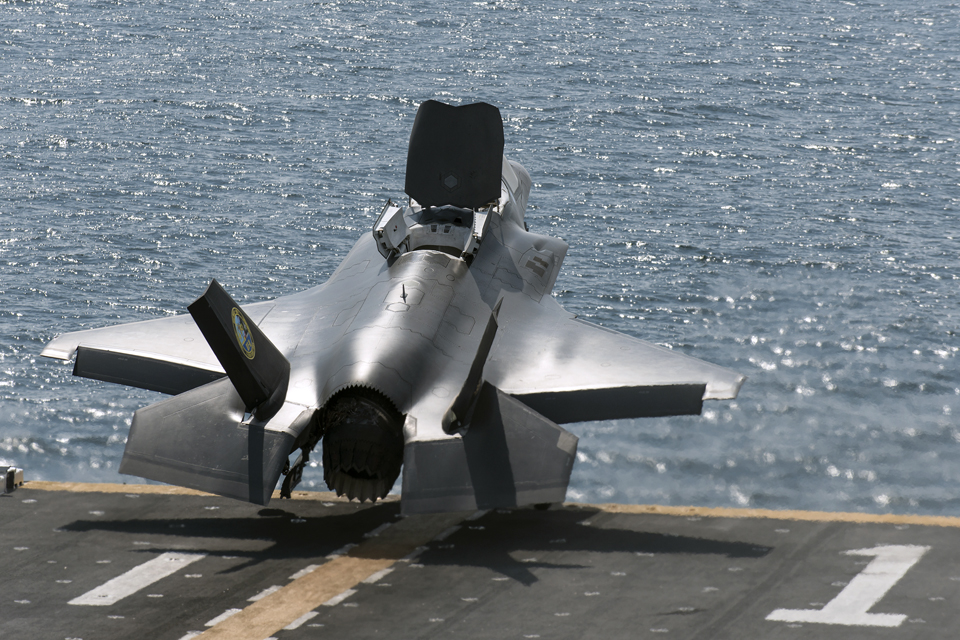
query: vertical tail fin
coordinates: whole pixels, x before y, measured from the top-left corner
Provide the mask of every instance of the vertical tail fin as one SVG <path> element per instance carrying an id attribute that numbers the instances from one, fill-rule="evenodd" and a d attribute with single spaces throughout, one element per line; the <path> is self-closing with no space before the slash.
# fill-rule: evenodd
<path id="1" fill-rule="evenodd" d="M 267 420 L 279 411 L 285 399 L 290 370 L 289 362 L 214 278 L 202 296 L 187 308 L 242 399 L 247 410 L 255 413 L 260 420 Z"/>

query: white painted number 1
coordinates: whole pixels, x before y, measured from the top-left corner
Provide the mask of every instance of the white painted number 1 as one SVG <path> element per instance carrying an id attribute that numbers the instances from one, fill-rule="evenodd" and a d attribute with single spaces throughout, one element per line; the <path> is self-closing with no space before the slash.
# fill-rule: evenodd
<path id="1" fill-rule="evenodd" d="M 856 576 L 849 582 L 841 592 L 821 609 L 777 609 L 767 616 L 767 620 L 791 622 L 890 627 L 899 626 L 908 616 L 901 614 L 867 613 L 907 572 L 931 548 L 927 546 L 905 545 L 888 545 L 871 548 L 846 551 L 845 555 L 875 556 L 873 560 Z"/>

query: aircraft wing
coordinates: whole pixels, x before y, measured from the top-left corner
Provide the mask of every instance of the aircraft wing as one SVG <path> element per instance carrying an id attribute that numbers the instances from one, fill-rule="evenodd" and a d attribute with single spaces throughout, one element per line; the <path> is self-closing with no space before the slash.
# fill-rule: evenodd
<path id="1" fill-rule="evenodd" d="M 224 371 L 190 314 L 174 316 L 63 334 L 52 341 L 41 352 L 42 356 L 69 361 L 76 353 L 74 375 L 148 389 L 174 395 L 203 385 L 223 377 Z M 259 324 L 274 306 L 273 302 L 248 305 L 244 307 L 250 318 Z"/>
<path id="2" fill-rule="evenodd" d="M 500 317 L 500 330 L 484 370 L 484 380 L 511 395 L 550 420 L 559 424 L 585 421 L 692 414 L 700 414 L 703 399 L 734 399 L 745 377 L 735 372 L 578 319 L 564 309 L 551 297 L 544 297 L 540 303 L 523 296 L 516 296 L 504 302 Z"/>

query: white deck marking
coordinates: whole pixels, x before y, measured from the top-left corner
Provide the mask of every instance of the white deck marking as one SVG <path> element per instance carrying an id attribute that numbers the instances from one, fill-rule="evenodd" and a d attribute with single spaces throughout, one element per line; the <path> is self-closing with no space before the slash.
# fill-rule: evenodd
<path id="1" fill-rule="evenodd" d="M 207 554 L 189 553 L 178 553 L 168 552 L 140 565 L 92 590 L 70 601 L 70 605 L 103 606 L 112 605 L 146 587 L 205 557 Z"/>
<path id="2" fill-rule="evenodd" d="M 289 577 L 289 580 L 295 580 L 301 578 L 306 575 L 312 572 L 322 565 L 312 564 L 297 572 Z"/>
<path id="3" fill-rule="evenodd" d="M 294 630 L 298 628 L 304 624 L 318 615 L 318 613 L 314 611 L 311 611 L 298 618 L 285 627 L 284 626 L 284 630 Z"/>
<path id="4" fill-rule="evenodd" d="M 414 560 L 425 551 L 429 548 L 425 546 L 419 546 L 411 552 L 399 560 L 399 562 L 410 562 Z"/>
<path id="5" fill-rule="evenodd" d="M 323 606 L 334 606 L 340 603 L 347 598 L 356 593 L 356 589 L 347 589 L 327 601 L 322 603 Z"/>
<path id="6" fill-rule="evenodd" d="M 212 619 L 205 623 L 205 627 L 212 627 L 221 622 L 225 620 L 242 611 L 241 609 L 233 608 L 228 609 L 218 616 Z"/>
<path id="7" fill-rule="evenodd" d="M 785 622 L 816 623 L 864 626 L 897 627 L 908 617 L 903 614 L 873 614 L 868 612 L 907 572 L 931 548 L 927 546 L 909 545 L 885 545 L 867 549 L 859 549 L 843 552 L 848 555 L 876 556 L 857 576 L 855 576 L 839 594 L 821 609 L 776 609 L 765 619 Z"/>
<path id="8" fill-rule="evenodd" d="M 275 592 L 280 590 L 282 587 L 279 585 L 273 585 L 263 590 L 257 594 L 247 599 L 250 602 L 255 602 Z"/>
<path id="9" fill-rule="evenodd" d="M 388 567 L 372 574 L 363 580 L 362 582 L 366 584 L 374 584 L 385 576 L 392 572 L 395 569 L 392 567 Z"/>
<path id="10" fill-rule="evenodd" d="M 355 543 L 350 543 L 331 553 L 326 556 L 327 559 L 333 559 L 345 555 L 353 548 L 358 545 Z"/>

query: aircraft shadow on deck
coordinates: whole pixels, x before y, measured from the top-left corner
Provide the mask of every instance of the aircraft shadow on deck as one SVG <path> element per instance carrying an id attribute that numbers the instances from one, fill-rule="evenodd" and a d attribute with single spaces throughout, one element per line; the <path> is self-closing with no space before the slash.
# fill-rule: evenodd
<path id="1" fill-rule="evenodd" d="M 440 543 L 434 541 L 416 562 L 429 566 L 465 566 L 489 569 L 529 586 L 539 581 L 532 569 L 555 569 L 572 570 L 588 568 L 585 564 L 514 559 L 517 553 L 562 552 L 573 557 L 591 553 L 646 553 L 658 555 L 718 555 L 730 558 L 763 558 L 774 548 L 750 543 L 582 524 L 600 510 L 579 508 L 564 508 L 545 511 L 526 509 L 492 511 L 476 521 L 464 521 L 459 531 Z M 362 543 L 365 534 L 384 522 L 392 522 L 399 514 L 399 503 L 387 503 L 372 509 L 361 509 L 353 513 L 318 516 L 300 515 L 283 509 L 269 508 L 260 510 L 257 517 L 213 517 L 166 519 L 78 520 L 61 527 L 61 531 L 78 533 L 105 531 L 121 534 L 163 536 L 168 537 L 219 540 L 204 551 L 249 558 L 247 562 L 227 570 L 235 572 L 267 560 L 321 558 L 351 543 Z M 238 548 L 230 541 L 266 540 L 272 543 L 267 548 L 256 550 Z M 166 550 L 162 541 L 142 551 Z M 184 550 L 179 544 L 169 550 Z"/>
<path id="2" fill-rule="evenodd" d="M 590 553 L 648 553 L 658 555 L 720 555 L 732 558 L 760 558 L 769 554 L 774 548 L 746 542 L 735 542 L 602 526 L 582 525 L 600 511 L 596 509 L 567 508 L 542 511 L 527 509 L 504 513 L 499 511 L 489 514 L 475 523 L 464 523 L 485 527 L 473 541 L 461 530 L 446 540 L 455 544 L 461 551 L 453 555 L 435 545 L 417 560 L 424 565 L 458 565 L 490 568 L 527 586 L 539 581 L 531 569 L 583 569 L 589 565 L 517 560 L 514 556 L 519 551 L 534 554 L 538 552 L 562 552 L 577 558 Z"/>

